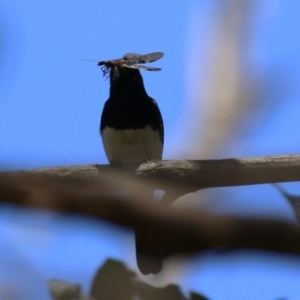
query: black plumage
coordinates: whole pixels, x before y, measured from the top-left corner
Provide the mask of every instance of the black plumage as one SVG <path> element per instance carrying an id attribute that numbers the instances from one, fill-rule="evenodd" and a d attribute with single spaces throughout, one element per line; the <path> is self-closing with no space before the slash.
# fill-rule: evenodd
<path id="1" fill-rule="evenodd" d="M 164 143 L 164 130 L 162 117 L 156 101 L 147 95 L 144 85 L 142 77 L 139 70 L 120 67 L 112 67 L 110 70 L 110 95 L 104 106 L 101 118 L 100 130 L 101 134 L 105 127 L 110 127 L 117 130 L 134 129 L 144 129 L 148 124 L 155 132 L 156 130 L 159 134 L 162 144 Z"/>
<path id="2" fill-rule="evenodd" d="M 123 59 L 104 62 L 100 62 L 99 65 L 104 65 L 103 72 L 107 74 L 109 68 L 110 86 L 109 98 L 105 103 L 101 117 L 100 130 L 106 155 L 110 163 L 116 166 L 128 163 L 142 163 L 146 160 L 158 159 L 162 159 L 164 136 L 163 120 L 157 104 L 155 100 L 148 96 L 144 86 L 143 80 L 138 67 L 121 64 L 126 60 L 124 55 Z M 135 229 L 137 263 L 140 270 L 143 274 L 158 273 L 162 267 L 162 259 L 148 255 L 147 244 L 151 243 L 143 234 L 142 230 Z M 143 67 L 149 70 L 160 70 L 157 68 Z"/>

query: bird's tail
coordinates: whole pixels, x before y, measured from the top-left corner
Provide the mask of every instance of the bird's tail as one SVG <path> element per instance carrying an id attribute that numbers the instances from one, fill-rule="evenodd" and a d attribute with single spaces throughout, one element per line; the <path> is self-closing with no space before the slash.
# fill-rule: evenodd
<path id="1" fill-rule="evenodd" d="M 151 243 L 152 242 L 147 240 L 147 239 L 141 230 L 137 229 L 135 232 L 136 255 L 137 264 L 139 269 L 142 274 L 146 275 L 151 274 L 155 274 L 159 273 L 162 269 L 163 263 L 163 258 L 158 256 L 152 256 L 149 252 L 148 247 L 149 249 L 149 243 Z"/>

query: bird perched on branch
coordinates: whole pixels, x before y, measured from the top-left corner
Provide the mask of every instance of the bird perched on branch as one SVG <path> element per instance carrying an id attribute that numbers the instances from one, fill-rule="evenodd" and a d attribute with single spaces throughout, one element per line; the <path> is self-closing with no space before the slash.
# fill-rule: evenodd
<path id="1" fill-rule="evenodd" d="M 142 63 L 149 63 L 158 60 L 163 56 L 163 52 L 156 52 L 144 55 L 131 53 L 123 55 L 123 58 L 99 62 L 104 76 L 109 76 L 110 80 L 110 90 L 109 97 L 104 106 L 101 118 L 100 131 L 106 155 L 111 165 L 116 166 L 131 163 L 142 163 L 148 160 L 158 159 L 162 159 L 164 136 L 163 120 L 158 106 L 155 100 L 149 97 L 145 89 L 142 77 L 139 70 L 158 71 L 162 69 L 140 65 Z M 142 231 L 136 228 L 135 231 L 137 264 L 141 272 L 146 275 L 151 273 L 156 274 L 162 269 L 162 259 L 156 257 L 154 258 L 147 253 L 147 240 Z"/>

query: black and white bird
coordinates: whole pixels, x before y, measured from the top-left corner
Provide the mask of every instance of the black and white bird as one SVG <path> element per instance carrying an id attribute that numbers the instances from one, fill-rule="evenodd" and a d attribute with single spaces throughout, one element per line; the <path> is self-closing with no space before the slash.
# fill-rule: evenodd
<path id="1" fill-rule="evenodd" d="M 126 54 L 120 59 L 99 62 L 98 65 L 102 67 L 103 74 L 110 76 L 110 90 L 109 97 L 104 106 L 101 118 L 100 131 L 105 152 L 108 159 L 111 165 L 116 166 L 129 163 L 142 163 L 148 160 L 156 159 L 161 160 L 162 158 L 164 138 L 164 131 L 163 120 L 158 106 L 155 100 L 148 96 L 139 69 L 151 71 L 158 71 L 162 69 L 143 66 L 138 64 L 156 61 L 163 56 L 163 52 L 156 52 L 144 55 L 136 54 Z M 137 264 L 141 272 L 146 275 L 151 273 L 156 274 L 162 269 L 162 259 L 158 258 L 151 258 L 147 253 L 147 243 L 143 233 L 137 229 L 135 231 Z"/>

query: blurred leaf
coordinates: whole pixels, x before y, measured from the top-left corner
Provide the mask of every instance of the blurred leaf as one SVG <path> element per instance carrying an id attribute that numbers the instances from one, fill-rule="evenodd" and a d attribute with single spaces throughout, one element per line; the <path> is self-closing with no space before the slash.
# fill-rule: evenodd
<path id="1" fill-rule="evenodd" d="M 97 273 L 92 285 L 91 295 L 97 299 L 117 300 L 133 300 L 137 295 L 139 299 L 144 300 L 188 300 L 182 293 L 179 286 L 172 284 L 170 284 L 164 287 L 155 287 L 147 283 L 137 279 L 136 274 L 128 269 L 123 263 L 110 259 L 108 259 Z M 191 292 L 191 300 L 208 300 L 204 296 Z"/>
<path id="2" fill-rule="evenodd" d="M 58 280 L 54 279 L 52 280 L 48 280 L 48 287 L 51 295 L 53 299 L 58 300 L 66 300 L 79 299 L 81 294 L 81 290 L 80 285 L 76 284 L 72 284 L 66 281 Z"/>
<path id="3" fill-rule="evenodd" d="M 127 269 L 123 263 L 110 259 L 109 258 L 99 270 L 96 275 L 93 281 L 91 291 L 91 295 L 97 299 L 118 300 L 131 300 L 135 295 L 135 291 L 133 282 L 133 278 L 135 278 L 135 273 Z"/>
<path id="4" fill-rule="evenodd" d="M 207 300 L 209 299 L 201 295 L 194 292 L 190 292 L 190 300 Z"/>
<path id="5" fill-rule="evenodd" d="M 148 300 L 185 300 L 184 296 L 180 291 L 179 287 L 173 284 L 171 284 L 161 288 L 158 288 L 154 287 L 147 283 L 140 281 L 139 280 L 136 284 L 138 294 L 142 300 Z"/>
<path id="6" fill-rule="evenodd" d="M 281 193 L 288 202 L 293 210 L 296 217 L 299 223 L 300 223 L 300 194 L 299 196 L 295 195 L 292 195 L 286 192 L 280 185 L 276 184 L 274 184 L 275 188 Z"/>

